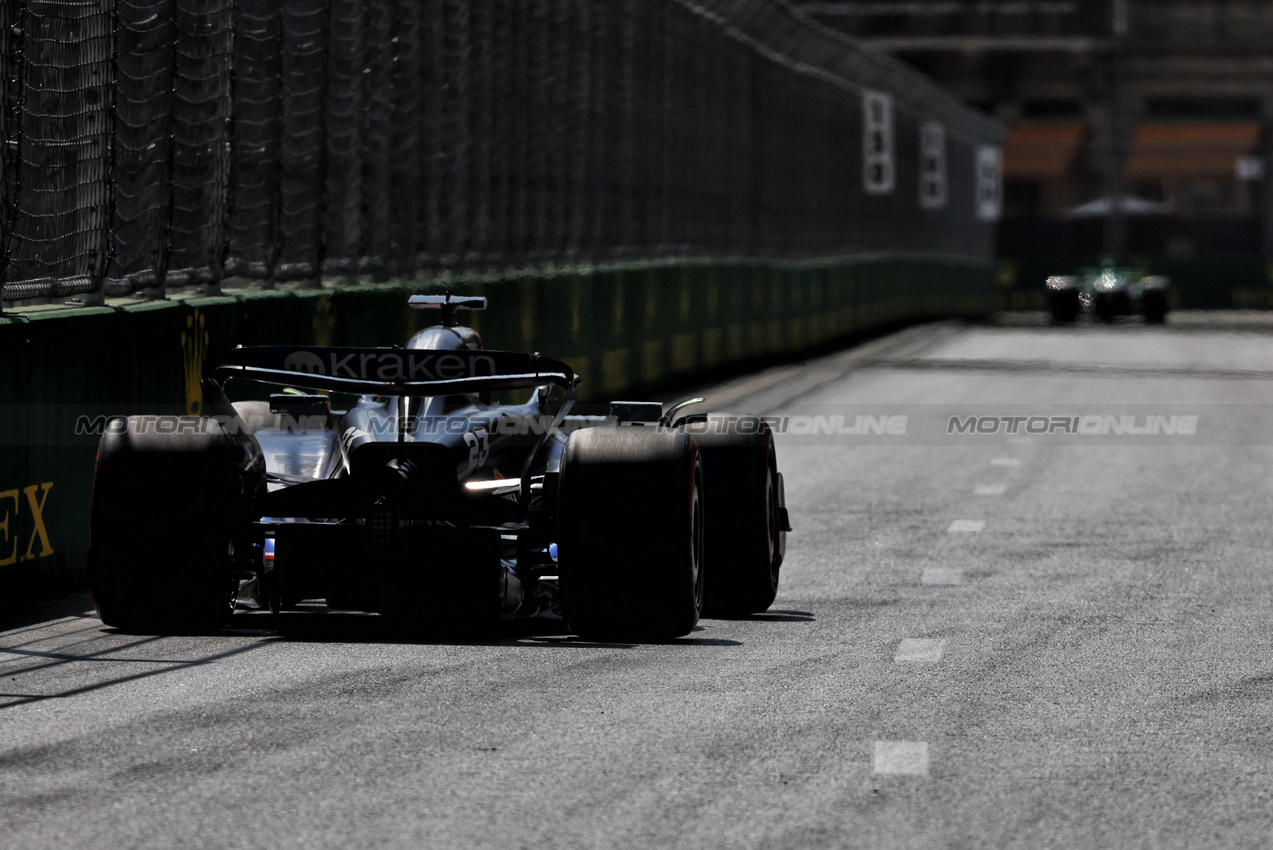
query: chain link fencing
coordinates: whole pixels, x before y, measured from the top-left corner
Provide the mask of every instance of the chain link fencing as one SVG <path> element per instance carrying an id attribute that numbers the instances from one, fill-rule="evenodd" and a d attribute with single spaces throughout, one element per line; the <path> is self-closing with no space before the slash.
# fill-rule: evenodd
<path id="1" fill-rule="evenodd" d="M 989 259 L 994 223 L 979 214 L 979 158 L 1003 133 L 996 123 L 959 105 L 921 77 L 771 0 L 433 0 L 6 0 L 0 7 L 0 286 L 3 301 L 77 296 L 84 300 L 193 287 L 213 293 L 227 277 L 274 284 L 360 281 L 410 276 L 684 258 L 824 258 L 872 252 L 930 253 Z M 934 122 L 944 129 L 944 160 L 926 165 L 941 172 L 945 203 L 921 205 L 921 132 Z M 888 132 L 874 137 L 863 113 L 868 91 L 890 96 Z M 869 153 L 886 153 L 887 191 L 863 171 Z"/>

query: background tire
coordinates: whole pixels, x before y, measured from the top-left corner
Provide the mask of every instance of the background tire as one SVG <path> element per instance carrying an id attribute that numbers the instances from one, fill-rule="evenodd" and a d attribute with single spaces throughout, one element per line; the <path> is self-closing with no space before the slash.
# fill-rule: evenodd
<path id="1" fill-rule="evenodd" d="M 216 420 L 191 417 L 151 417 L 112 420 L 99 445 L 90 522 L 89 573 L 95 607 L 103 623 L 126 631 L 164 634 L 205 631 L 224 624 L 233 610 L 238 581 L 229 560 L 234 528 L 254 493 L 264 486 L 264 462 L 249 462 L 248 447 L 227 435 Z"/>
<path id="2" fill-rule="evenodd" d="M 1112 324 L 1115 316 L 1115 306 L 1112 300 L 1109 296 L 1101 295 L 1096 295 L 1093 301 L 1093 312 L 1094 316 L 1097 320 L 1106 324 Z"/>
<path id="3" fill-rule="evenodd" d="M 1051 292 L 1049 298 L 1049 307 L 1051 316 L 1054 322 L 1060 324 L 1066 324 L 1075 322 L 1081 310 L 1081 305 L 1078 290 L 1066 289 Z"/>
<path id="4" fill-rule="evenodd" d="M 583 638 L 608 640 L 666 640 L 688 634 L 698 621 L 703 597 L 705 523 L 703 469 L 695 442 L 685 432 L 635 426 L 579 430 L 571 435 L 562 455 L 557 536 L 562 610 L 572 629 Z"/>
<path id="5" fill-rule="evenodd" d="M 1145 324 L 1164 324 L 1166 315 L 1168 311 L 1167 295 L 1165 291 L 1153 290 L 1146 290 L 1142 298 L 1142 307 Z"/>
<path id="6" fill-rule="evenodd" d="M 708 543 L 706 565 L 712 581 L 704 596 L 704 616 L 719 618 L 742 617 L 767 610 L 776 597 L 784 545 L 780 508 L 784 507 L 772 430 L 760 417 L 710 414 L 705 421 L 692 422 L 688 427 L 700 447 L 708 497 L 706 531 Z"/>

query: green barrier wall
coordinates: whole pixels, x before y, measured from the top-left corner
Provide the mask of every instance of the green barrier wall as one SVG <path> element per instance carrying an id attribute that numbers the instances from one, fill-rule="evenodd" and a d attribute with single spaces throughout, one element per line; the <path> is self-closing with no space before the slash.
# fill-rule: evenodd
<path id="1" fill-rule="evenodd" d="M 84 586 L 95 435 L 77 432 L 77 419 L 136 413 L 201 413 L 199 369 L 205 354 L 243 344 L 376 345 L 403 344 L 412 332 L 435 321 L 437 313 L 407 309 L 409 294 L 447 290 L 488 296 L 489 310 L 467 314 L 489 348 L 538 351 L 571 363 L 583 378 L 583 401 L 599 401 L 651 392 L 675 382 L 687 382 L 768 359 L 810 352 L 888 325 L 933 318 L 985 316 L 999 308 L 1002 299 L 989 264 L 939 257 L 874 256 L 813 263 L 674 263 L 456 280 L 364 285 L 341 289 L 247 292 L 225 296 L 149 302 L 122 300 L 97 308 L 62 307 L 10 312 L 0 320 L 0 543 L 0 604 Z M 156 499 L 181 498 L 180 494 L 156 494 Z"/>

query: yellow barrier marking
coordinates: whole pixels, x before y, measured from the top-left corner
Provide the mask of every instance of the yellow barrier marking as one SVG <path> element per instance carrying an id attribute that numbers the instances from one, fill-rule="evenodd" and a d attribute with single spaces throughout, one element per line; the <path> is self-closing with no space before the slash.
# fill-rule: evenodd
<path id="1" fill-rule="evenodd" d="M 805 333 L 805 320 L 801 318 L 793 318 L 788 321 L 788 333 L 787 348 L 798 348 L 804 346 Z"/>
<path id="2" fill-rule="evenodd" d="M 696 366 L 697 335 L 693 332 L 677 335 L 673 340 L 673 367 L 675 371 L 688 371 Z"/>
<path id="3" fill-rule="evenodd" d="M 624 282 L 622 273 L 616 273 L 613 289 L 612 316 L 612 322 L 613 324 L 612 333 L 617 336 L 622 333 L 624 293 Z"/>
<path id="4" fill-rule="evenodd" d="M 53 485 L 52 481 L 24 488 L 31 514 L 34 528 L 30 542 L 22 561 L 33 560 L 36 556 L 32 554 L 37 538 L 41 543 L 41 557 L 54 554 L 45 525 L 43 515 L 49 492 Z M 36 490 L 42 490 L 42 495 L 37 502 L 36 495 Z"/>
<path id="5" fill-rule="evenodd" d="M 588 368 L 588 358 L 585 356 L 571 356 L 570 363 L 576 374 L 586 384 Z"/>
<path id="6" fill-rule="evenodd" d="M 332 313 L 331 298 L 325 295 L 317 298 L 315 302 L 315 312 L 312 324 L 315 345 L 321 347 L 331 346 L 334 335 L 335 317 Z M 422 311 L 408 310 L 413 327 L 414 327 Z"/>
<path id="7" fill-rule="evenodd" d="M 206 328 L 206 318 L 197 307 L 191 315 L 187 316 L 187 330 L 181 334 L 180 345 L 182 350 L 185 381 L 186 413 L 191 416 L 199 416 L 202 412 L 202 364 L 208 348 L 209 334 Z"/>
<path id="8" fill-rule="evenodd" d="M 755 354 L 763 353 L 764 349 L 765 331 L 763 323 L 759 321 L 752 321 L 748 323 L 748 354 Z"/>
<path id="9" fill-rule="evenodd" d="M 8 540 L 10 536 L 9 531 L 10 519 L 16 515 L 19 504 L 18 497 L 19 491 L 16 489 L 0 492 L 0 503 L 6 500 L 12 501 L 13 509 L 4 511 L 4 521 L 0 523 L 0 528 L 4 533 L 3 540 Z M 15 537 L 9 555 L 0 560 L 0 566 L 7 566 L 17 563 L 17 552 L 18 544 Z"/>
<path id="10" fill-rule="evenodd" d="M 582 281 L 579 275 L 574 275 L 572 279 L 571 308 L 571 325 L 572 341 L 577 342 L 580 334 L 581 324 Z"/>
<path id="11" fill-rule="evenodd" d="M 521 330 L 523 341 L 523 348 L 529 350 L 533 347 L 534 325 L 534 294 L 533 285 L 524 283 L 522 296 Z"/>
<path id="12" fill-rule="evenodd" d="M 703 340 L 703 360 L 708 365 L 714 365 L 720 363 L 723 358 L 723 331 L 718 327 L 704 331 Z"/>
<path id="13" fill-rule="evenodd" d="M 602 383 L 603 389 L 608 389 L 618 390 L 624 388 L 628 383 L 627 357 L 629 353 L 627 349 L 619 349 L 604 353 L 602 364 Z"/>
<path id="14" fill-rule="evenodd" d="M 50 555 L 54 553 L 46 526 L 44 516 L 49 492 L 53 486 L 53 482 L 44 482 L 23 488 L 0 491 L 0 506 L 9 505 L 3 508 L 3 520 L 0 520 L 0 541 L 7 542 L 12 540 L 12 545 L 5 556 L 0 559 L 0 566 L 8 566 L 16 563 Z M 19 541 L 10 521 L 18 517 L 21 508 L 20 493 L 25 496 L 28 509 L 32 519 L 33 529 L 29 544 L 20 559 L 18 553 Z M 41 543 L 40 555 L 33 554 L 37 540 Z"/>
<path id="15" fill-rule="evenodd" d="M 736 323 L 729 326 L 728 331 L 728 354 L 731 359 L 738 359 L 746 355 L 744 327 L 740 324 Z"/>
<path id="16" fill-rule="evenodd" d="M 643 379 L 647 381 L 655 381 L 662 375 L 662 340 L 652 340 L 646 342 L 643 347 Z"/>

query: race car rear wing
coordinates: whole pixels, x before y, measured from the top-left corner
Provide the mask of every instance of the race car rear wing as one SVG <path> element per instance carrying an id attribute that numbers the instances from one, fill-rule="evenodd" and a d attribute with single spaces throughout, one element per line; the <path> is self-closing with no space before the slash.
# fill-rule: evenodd
<path id="1" fill-rule="evenodd" d="M 550 424 L 527 456 L 521 478 L 520 504 L 524 511 L 530 500 L 530 472 L 533 462 L 572 407 L 579 390 L 580 379 L 567 364 L 534 354 L 495 351 L 381 348 L 337 348 L 264 346 L 236 348 L 204 359 L 201 383 L 211 412 L 231 418 L 253 443 L 256 439 L 225 394 L 225 383 L 236 377 L 271 384 L 375 396 L 434 396 L 529 388 L 553 384 L 566 390 Z M 405 433 L 399 430 L 400 443 Z"/>
<path id="2" fill-rule="evenodd" d="M 236 378 L 309 389 L 383 396 L 430 396 L 529 388 L 552 383 L 571 392 L 579 380 L 569 365 L 534 354 L 498 351 L 379 348 L 338 348 L 262 346 L 241 347 L 211 356 L 203 362 L 204 388 L 218 395 L 228 380 Z"/>

